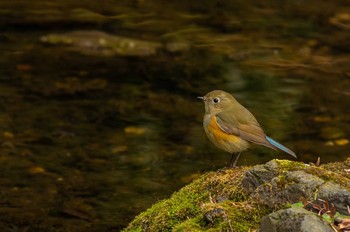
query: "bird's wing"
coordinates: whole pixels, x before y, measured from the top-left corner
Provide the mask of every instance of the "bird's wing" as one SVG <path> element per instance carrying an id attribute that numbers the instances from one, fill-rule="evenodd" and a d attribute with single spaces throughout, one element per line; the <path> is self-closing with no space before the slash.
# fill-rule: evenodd
<path id="1" fill-rule="evenodd" d="M 228 114 L 228 112 L 222 113 L 218 113 L 216 116 L 216 121 L 221 130 L 222 130 L 226 133 L 236 135 L 243 139 L 253 143 L 263 145 L 276 150 L 276 148 L 269 143 L 266 139 L 266 135 L 253 115 L 249 111 L 244 108 L 244 118 L 243 115 Z"/>

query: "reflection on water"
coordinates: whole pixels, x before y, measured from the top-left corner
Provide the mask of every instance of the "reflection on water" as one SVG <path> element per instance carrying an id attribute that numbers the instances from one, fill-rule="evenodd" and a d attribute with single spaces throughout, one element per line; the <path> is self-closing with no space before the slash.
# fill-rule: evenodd
<path id="1" fill-rule="evenodd" d="M 268 135 L 296 151 L 302 162 L 314 162 L 319 155 L 323 162 L 343 160 L 349 155 L 349 91 L 348 72 L 344 53 L 332 58 L 327 49 L 318 47 L 317 41 L 309 41 L 296 51 L 298 40 L 282 37 L 276 42 L 279 31 L 260 31 L 252 33 L 262 23 L 268 30 L 271 25 L 265 25 L 263 21 L 245 21 L 247 34 L 241 33 L 244 28 L 241 21 L 226 15 L 222 18 L 201 12 L 177 12 L 173 22 L 166 16 L 142 12 L 149 7 L 144 1 L 137 1 L 141 12 L 130 14 L 128 5 L 93 14 L 91 5 L 87 4 L 85 11 L 76 10 L 64 21 L 58 11 L 48 21 L 38 22 L 38 11 L 34 11 L 31 5 L 23 2 L 23 12 L 30 12 L 22 21 L 18 20 L 1 35 L 0 82 L 0 165 L 2 172 L 0 179 L 0 229 L 7 231 L 12 228 L 33 231 L 67 230 L 72 231 L 112 231 L 121 229 L 138 213 L 191 181 L 203 172 L 218 169 L 226 165 L 230 155 L 216 149 L 206 138 L 201 124 L 205 106 L 195 98 L 215 89 L 221 89 L 233 93 L 241 103 L 254 113 Z M 242 155 L 241 166 L 262 163 L 274 158 L 291 158 L 262 147 L 255 147 Z M 52 24 L 73 26 L 72 33 L 59 26 L 57 30 L 46 26 Z M 300 19 L 296 19 L 296 24 L 285 29 L 286 35 L 299 28 Z M 100 26 L 114 32 L 109 34 L 95 32 Z M 310 36 L 316 29 L 304 27 L 302 33 Z M 120 34 L 111 29 L 119 22 Z M 222 12 L 223 5 L 210 6 Z M 85 33 L 75 32 L 88 25 Z M 325 46 L 331 42 L 320 36 Z M 45 6 L 50 9 L 60 2 Z M 272 14 L 262 10 L 256 14 Z M 20 25 L 31 27 L 23 31 Z M 107 10 L 111 3 L 104 3 Z M 171 32 L 169 25 L 176 29 Z M 261 38 L 257 43 L 253 38 Z"/>

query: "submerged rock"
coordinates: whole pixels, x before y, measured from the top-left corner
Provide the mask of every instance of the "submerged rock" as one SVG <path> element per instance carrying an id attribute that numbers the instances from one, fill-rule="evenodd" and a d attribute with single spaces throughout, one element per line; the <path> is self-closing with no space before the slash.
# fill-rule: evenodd
<path id="1" fill-rule="evenodd" d="M 41 41 L 47 44 L 63 46 L 67 47 L 67 49 L 87 55 L 112 56 L 116 55 L 125 56 L 148 56 L 153 55 L 157 53 L 158 49 L 162 47 L 160 43 L 136 39 L 112 35 L 104 32 L 98 31 L 74 31 L 69 33 L 59 34 L 51 34 L 41 37 Z"/>
<path id="2" fill-rule="evenodd" d="M 345 171 L 350 168 L 350 158 L 343 163 L 334 165 L 328 164 L 320 167 L 312 166 L 296 162 L 280 160 L 273 160 L 263 165 L 222 170 L 205 174 L 195 181 L 177 192 L 169 199 L 159 202 L 146 211 L 135 218 L 124 231 L 247 231 L 251 230 L 270 231 L 332 231 L 330 223 L 337 227 L 333 223 L 335 214 L 350 215 L 346 210 L 350 203 L 349 192 L 350 175 Z M 328 216 L 329 220 L 323 221 L 322 213 Z M 334 170 L 335 166 L 343 167 L 343 170 Z M 317 205 L 316 199 L 324 205 Z M 299 207 L 289 208 L 292 204 Z"/>

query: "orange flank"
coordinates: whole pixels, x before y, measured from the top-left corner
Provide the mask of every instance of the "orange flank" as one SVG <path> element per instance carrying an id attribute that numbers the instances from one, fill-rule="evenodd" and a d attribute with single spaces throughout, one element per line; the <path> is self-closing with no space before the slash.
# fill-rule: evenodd
<path id="1" fill-rule="evenodd" d="M 241 138 L 238 136 L 231 134 L 229 134 L 225 132 L 219 127 L 215 116 L 214 116 L 208 126 L 208 131 L 212 134 L 210 135 L 214 137 L 218 140 L 225 141 L 229 142 L 236 143 L 240 142 Z"/>

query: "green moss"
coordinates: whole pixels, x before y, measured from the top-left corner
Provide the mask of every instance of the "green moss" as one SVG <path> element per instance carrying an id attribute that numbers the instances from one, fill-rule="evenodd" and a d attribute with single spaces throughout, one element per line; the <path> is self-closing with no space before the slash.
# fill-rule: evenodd
<path id="1" fill-rule="evenodd" d="M 201 226 L 200 223 L 200 222 L 202 218 L 198 218 L 198 217 L 196 218 L 192 218 L 181 223 L 175 226 L 172 230 L 174 232 L 180 232 L 185 231 L 198 232 L 203 231 Z"/>
<path id="2" fill-rule="evenodd" d="M 260 223 L 260 219 L 265 215 L 273 211 L 267 207 L 258 205 L 258 204 L 247 202 L 246 201 L 242 202 L 224 201 L 224 202 L 217 204 L 210 203 L 203 207 L 203 214 L 206 215 L 216 209 L 217 214 L 214 214 L 215 218 L 206 225 L 202 230 L 211 231 L 247 231 L 257 229 Z M 217 209 L 221 210 L 219 211 Z M 215 230 L 212 229 L 215 228 Z"/>
<path id="3" fill-rule="evenodd" d="M 228 230 L 239 231 L 248 231 L 246 230 L 257 228 L 261 217 L 267 213 L 268 208 L 251 204 L 246 202 L 247 198 L 242 189 L 240 184 L 248 167 L 237 169 L 221 170 L 216 173 L 210 173 L 206 174 L 199 179 L 174 194 L 170 199 L 158 202 L 149 209 L 135 218 L 135 220 L 123 231 L 220 231 L 224 231 Z"/>
<path id="4" fill-rule="evenodd" d="M 128 227 L 132 230 L 125 230 L 128 231 L 134 231 L 135 227 L 132 225 L 144 225 L 148 227 L 152 231 L 169 231 L 175 226 L 190 217 L 194 217 L 196 215 L 201 211 L 199 207 L 201 200 L 202 202 L 206 196 L 207 198 L 207 193 L 203 192 L 204 193 L 195 192 L 190 188 L 186 188 L 181 191 L 175 193 L 171 199 L 159 202 L 145 212 L 136 217 L 133 223 Z"/>
<path id="5" fill-rule="evenodd" d="M 343 175 L 349 178 L 350 178 L 350 173 L 345 171 L 345 170 L 349 169 L 350 165 L 350 157 L 343 162 L 338 162 L 328 163 L 320 166 L 327 170 L 334 172 L 338 174 Z"/>
<path id="6" fill-rule="evenodd" d="M 312 166 L 305 170 L 306 174 L 307 173 L 318 176 L 319 177 L 326 181 L 332 181 L 339 184 L 344 187 L 350 190 L 349 185 L 349 178 L 346 177 L 346 176 L 336 173 L 332 171 L 327 170 L 322 167 L 321 167 Z"/>
<path id="7" fill-rule="evenodd" d="M 291 161 L 287 160 L 282 160 L 274 159 L 273 161 L 277 162 L 281 171 L 287 171 L 303 170 L 308 167 L 304 164 L 305 163 Z"/>
<path id="8" fill-rule="evenodd" d="M 212 172 L 206 174 L 191 184 L 174 193 L 170 199 L 161 201 L 155 204 L 146 211 L 137 216 L 134 220 L 124 231 L 137 231 L 141 230 L 160 231 L 170 231 L 174 228 L 178 228 L 178 231 L 186 226 L 193 228 L 202 228 L 207 223 L 204 217 L 203 205 L 207 204 L 213 201 L 216 202 L 218 198 L 227 199 L 226 201 L 242 201 L 246 198 L 240 186 L 242 179 L 247 168 L 223 170 L 216 173 Z"/>
<path id="9" fill-rule="evenodd" d="M 287 178 L 285 171 L 284 173 L 282 173 L 278 176 L 278 180 L 277 183 L 279 188 L 285 188 L 290 182 Z"/>
<path id="10" fill-rule="evenodd" d="M 144 225 L 146 227 L 151 231 L 170 231 L 174 227 L 180 223 L 196 215 L 200 212 L 200 203 L 207 199 L 208 199 L 208 192 L 204 191 L 203 186 L 201 186 L 201 182 L 207 175 L 180 190 L 174 194 L 169 200 L 165 200 L 157 203 L 145 212 L 136 217 L 134 221 L 124 231 L 134 231 L 140 228 L 140 225 Z"/>

